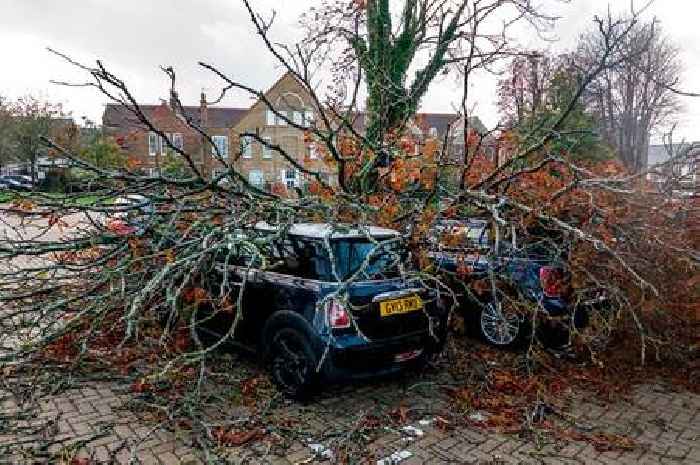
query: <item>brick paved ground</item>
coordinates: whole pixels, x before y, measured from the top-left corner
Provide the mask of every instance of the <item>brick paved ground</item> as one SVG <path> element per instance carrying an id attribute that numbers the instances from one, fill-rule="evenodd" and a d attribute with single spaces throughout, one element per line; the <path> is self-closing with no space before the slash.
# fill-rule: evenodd
<path id="1" fill-rule="evenodd" d="M 381 416 L 402 404 L 406 418 L 368 439 L 363 455 L 372 459 L 366 463 L 390 464 L 388 457 L 406 457 L 398 462 L 405 465 L 428 464 L 474 464 L 485 465 L 528 464 L 700 464 L 700 396 L 687 393 L 675 393 L 660 385 L 648 385 L 637 388 L 629 402 L 623 401 L 606 406 L 587 398 L 571 399 L 571 422 L 590 435 L 602 433 L 634 438 L 638 445 L 631 451 L 599 452 L 587 442 L 554 441 L 550 438 L 538 438 L 521 438 L 464 426 L 445 431 L 436 427 L 435 414 L 445 410 L 445 400 L 440 398 L 433 383 L 440 382 L 440 376 L 417 379 L 409 375 L 398 379 L 340 388 L 334 387 L 310 404 L 302 405 L 282 401 L 271 408 L 275 417 L 289 421 L 298 432 L 289 439 L 273 441 L 266 439 L 244 447 L 227 449 L 231 463 L 274 464 L 328 463 L 329 449 L 343 441 L 349 431 L 357 430 L 368 414 Z M 88 382 L 42 402 L 39 415 L 23 424 L 29 427 L 47 419 L 55 421 L 50 431 L 41 434 L 50 441 L 66 441 L 48 446 L 46 452 L 54 456 L 42 463 L 60 463 L 60 456 L 70 457 L 79 448 L 82 457 L 92 456 L 96 463 L 110 463 L 173 464 L 197 464 L 202 462 L 186 434 L 160 429 L 156 423 L 140 419 L 126 406 L 132 396 L 127 387 L 115 382 Z M 0 414 L 0 454 L 5 446 L 14 443 L 12 456 L 6 451 L 0 464 L 38 463 L 33 459 L 21 456 L 21 449 L 38 441 L 36 436 L 4 436 Z M 10 413 L 13 408 L 13 402 L 5 397 L 0 413 Z"/>

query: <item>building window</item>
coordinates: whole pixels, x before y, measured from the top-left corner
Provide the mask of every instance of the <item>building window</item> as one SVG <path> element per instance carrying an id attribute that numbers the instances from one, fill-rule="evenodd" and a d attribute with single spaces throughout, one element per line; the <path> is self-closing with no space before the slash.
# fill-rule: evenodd
<path id="1" fill-rule="evenodd" d="M 436 138 L 438 136 L 438 132 L 436 127 L 431 127 L 429 131 L 430 137 Z"/>
<path id="2" fill-rule="evenodd" d="M 147 173 L 149 177 L 157 177 L 160 175 L 159 168 L 157 167 L 151 167 L 147 169 Z"/>
<path id="3" fill-rule="evenodd" d="M 310 110 L 307 110 L 304 115 L 304 123 L 306 126 L 310 126 L 313 124 L 314 118 L 314 112 Z"/>
<path id="4" fill-rule="evenodd" d="M 154 156 L 158 153 L 159 149 L 159 140 L 158 135 L 154 132 L 149 132 L 148 137 L 148 148 L 149 154 L 150 156 Z"/>
<path id="5" fill-rule="evenodd" d="M 305 116 L 304 112 L 300 111 L 294 111 L 293 114 L 293 120 L 295 124 L 299 126 L 303 126 L 304 124 L 304 116 Z"/>
<path id="6" fill-rule="evenodd" d="M 214 145 L 212 147 L 212 154 L 216 155 L 217 151 L 222 158 L 228 158 L 228 136 L 213 136 L 212 139 Z"/>
<path id="7" fill-rule="evenodd" d="M 275 126 L 277 123 L 277 118 L 275 112 L 270 109 L 268 109 L 266 113 L 266 118 L 268 127 L 269 126 Z"/>
<path id="8" fill-rule="evenodd" d="M 160 137 L 160 151 L 161 155 L 166 155 L 169 147 L 168 146 L 167 138 L 168 136 L 166 133 L 164 137 Z"/>
<path id="9" fill-rule="evenodd" d="M 240 150 L 243 158 L 252 158 L 252 140 L 250 136 L 241 136 L 240 141 Z"/>
<path id="10" fill-rule="evenodd" d="M 171 141 L 174 147 L 180 150 L 183 150 L 184 146 L 184 142 L 183 135 L 180 133 L 173 133 L 171 136 Z"/>
<path id="11" fill-rule="evenodd" d="M 311 142 L 308 146 L 309 154 L 309 158 L 312 159 L 318 159 L 319 157 L 319 153 L 318 146 L 316 142 Z"/>
<path id="12" fill-rule="evenodd" d="M 272 138 L 268 136 L 262 138 L 264 142 L 264 144 L 262 144 L 262 155 L 264 159 L 270 159 L 272 156 L 272 150 L 269 146 L 269 144 L 272 144 Z"/>
<path id="13" fill-rule="evenodd" d="M 261 188 L 262 188 L 264 184 L 264 176 L 262 171 L 258 170 L 251 170 L 249 173 L 248 178 L 249 184 L 256 187 Z"/>
<path id="14" fill-rule="evenodd" d="M 287 188 L 290 189 L 300 186 L 300 180 L 299 171 L 294 168 L 289 168 L 284 171 L 284 181 Z"/>

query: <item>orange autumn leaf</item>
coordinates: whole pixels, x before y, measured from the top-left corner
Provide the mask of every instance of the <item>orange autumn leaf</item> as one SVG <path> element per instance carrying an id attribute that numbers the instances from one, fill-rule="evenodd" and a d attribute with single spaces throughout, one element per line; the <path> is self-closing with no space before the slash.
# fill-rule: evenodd
<path id="1" fill-rule="evenodd" d="M 148 392 L 152 390 L 152 385 L 145 380 L 145 378 L 143 378 L 136 380 L 131 386 L 131 392 L 136 393 L 143 393 Z"/>
<path id="2" fill-rule="evenodd" d="M 163 252 L 163 253 L 166 263 L 173 263 L 175 260 L 175 255 L 173 249 L 168 249 Z"/>
<path id="3" fill-rule="evenodd" d="M 135 157 L 130 156 L 127 160 L 126 165 L 129 170 L 133 170 L 137 169 L 143 164 L 142 161 Z"/>
<path id="4" fill-rule="evenodd" d="M 262 438 L 264 435 L 263 431 L 259 429 L 254 429 L 246 431 L 236 431 L 228 430 L 222 427 L 218 427 L 213 431 L 213 435 L 219 444 L 226 446 L 241 446 L 255 440 Z"/>
<path id="5" fill-rule="evenodd" d="M 183 293 L 183 298 L 186 303 L 193 303 L 197 304 L 202 302 L 208 300 L 209 298 L 207 291 L 198 287 L 193 288 L 187 288 Z"/>
<path id="6" fill-rule="evenodd" d="M 129 224 L 125 221 L 120 219 L 110 219 L 106 225 L 106 229 L 114 234 L 118 236 L 127 236 L 133 234 L 137 229 Z"/>

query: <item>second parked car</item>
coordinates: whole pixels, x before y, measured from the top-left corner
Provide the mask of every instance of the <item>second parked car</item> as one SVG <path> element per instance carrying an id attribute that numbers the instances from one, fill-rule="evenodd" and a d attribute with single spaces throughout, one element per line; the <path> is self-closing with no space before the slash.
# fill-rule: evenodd
<path id="1" fill-rule="evenodd" d="M 568 342 L 568 331 L 571 327 L 582 328 L 588 323 L 590 310 L 602 308 L 606 302 L 605 295 L 597 290 L 590 289 L 574 298 L 569 282 L 567 266 L 560 253 L 545 244 L 519 244 L 515 232 L 511 230 L 496 242 L 489 222 L 482 219 L 466 219 L 462 220 L 439 220 L 434 227 L 434 241 L 431 254 L 439 271 L 443 271 L 452 287 L 460 297 L 460 306 L 467 325 L 476 330 L 484 340 L 493 345 L 503 347 L 513 347 L 524 343 L 532 334 L 533 325 L 542 330 L 538 335 L 551 345 L 562 346 Z"/>
<path id="2" fill-rule="evenodd" d="M 32 190 L 33 186 L 32 178 L 28 176 L 22 175 L 9 175 L 5 176 L 0 176 L 0 187 L 12 190 L 20 190 L 25 191 Z"/>

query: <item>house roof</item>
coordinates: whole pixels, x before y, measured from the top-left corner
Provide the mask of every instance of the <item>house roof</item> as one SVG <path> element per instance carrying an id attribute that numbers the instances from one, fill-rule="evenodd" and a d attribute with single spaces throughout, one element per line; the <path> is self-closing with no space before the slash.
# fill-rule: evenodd
<path id="1" fill-rule="evenodd" d="M 235 126 L 243 117 L 248 110 L 244 108 L 218 107 L 213 106 L 207 108 L 208 127 L 219 128 L 230 128 Z M 133 128 L 139 128 L 143 126 L 142 124 L 134 114 L 119 104 L 106 104 L 103 118 L 103 125 L 108 127 Z M 196 124 L 201 124 L 200 109 L 198 106 L 183 106 L 185 116 Z M 141 105 L 139 106 L 146 117 L 152 118 L 157 109 L 170 108 L 164 104 L 159 105 Z"/>
<path id="2" fill-rule="evenodd" d="M 456 129 L 461 118 L 458 114 L 446 113 L 417 113 L 414 119 L 415 123 L 425 135 L 430 132 L 431 128 L 435 128 L 439 137 L 443 137 L 450 126 Z M 364 131 L 366 127 L 367 112 L 358 112 L 353 119 L 353 127 L 358 131 Z M 483 135 L 486 131 L 486 128 L 478 117 L 470 117 L 470 126 Z"/>

